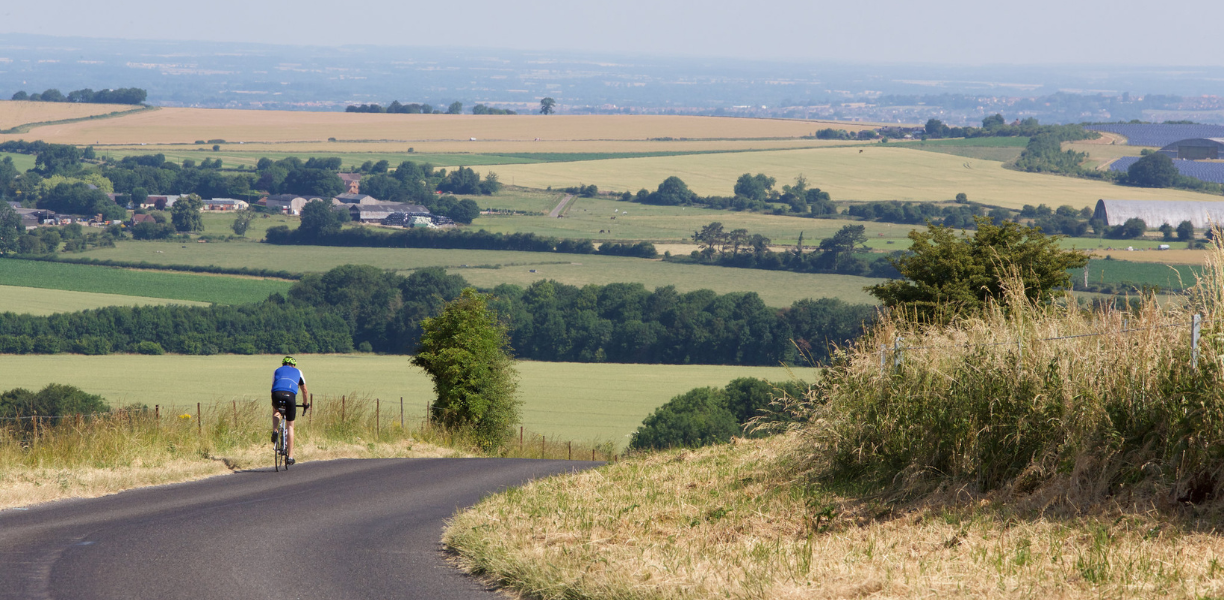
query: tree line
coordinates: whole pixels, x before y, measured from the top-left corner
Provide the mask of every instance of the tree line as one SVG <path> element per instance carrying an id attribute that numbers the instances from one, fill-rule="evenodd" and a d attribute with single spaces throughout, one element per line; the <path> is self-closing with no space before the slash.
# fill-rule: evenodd
<path id="1" fill-rule="evenodd" d="M 698 206 L 715 209 L 743 211 L 771 211 L 775 214 L 789 214 L 797 216 L 818 217 L 834 215 L 838 211 L 829 193 L 810 186 L 808 180 L 802 175 L 798 176 L 793 185 L 784 185 L 775 190 L 776 179 L 760 173 L 756 174 L 745 173 L 738 178 L 732 190 L 734 195 L 729 197 L 710 196 L 702 197 L 691 190 L 683 180 L 675 176 L 668 177 L 653 191 L 642 189 L 635 194 L 625 191 L 619 198 L 623 201 L 665 206 Z M 595 195 L 594 186 L 578 187 L 582 195 Z"/>
<path id="2" fill-rule="evenodd" d="M 413 353 L 421 334 L 420 321 L 437 315 L 469 285 L 463 278 L 436 267 L 418 270 L 407 277 L 368 266 L 346 265 L 325 273 L 304 275 L 284 296 L 275 293 L 262 303 L 234 306 L 188 307 L 184 306 L 114 307 L 45 316 L 0 313 L 0 354 L 50 354 L 64 352 L 86 354 L 175 352 L 185 354 L 321 353 L 359 350 L 401 354 Z M 591 362 L 766 365 L 828 359 L 827 344 L 856 339 L 876 311 L 872 306 L 847 304 L 836 299 L 802 300 L 785 309 L 768 308 L 754 292 L 720 294 L 707 290 L 681 293 L 669 286 L 650 291 L 640 284 L 571 286 L 542 280 L 525 288 L 504 284 L 494 289 L 489 304 L 506 324 L 514 354 L 524 359 Z"/>
<path id="3" fill-rule="evenodd" d="M 80 103 L 121 104 L 130 104 L 134 105 L 144 103 L 147 97 L 147 91 L 143 89 L 132 88 L 105 89 L 96 91 L 86 88 L 72 91 L 65 95 L 57 89 L 53 88 L 37 93 L 28 94 L 24 91 L 19 91 L 13 94 L 11 99 L 17 101 L 65 102 Z"/>
<path id="4" fill-rule="evenodd" d="M 462 114 L 463 102 L 454 102 L 444 111 L 436 108 L 429 104 L 412 103 L 408 104 L 402 104 L 396 99 L 385 107 L 375 103 L 346 106 L 346 112 L 357 113 L 380 113 L 403 114 Z"/>
<path id="5" fill-rule="evenodd" d="M 226 353 L 234 354 L 348 352 L 352 351 L 352 341 L 345 323 L 334 316 L 307 305 L 288 302 L 274 294 L 265 302 L 251 305 L 202 307 L 172 306 L 110 307 L 46 316 L 0 313 L 0 354 L 42 354 L 71 353 L 95 355 L 114 353 L 134 353 L 157 354 L 164 352 L 199 355 Z"/>
<path id="6" fill-rule="evenodd" d="M 803 361 L 800 350 L 818 360 L 827 359 L 827 343 L 855 339 L 874 315 L 873 306 L 851 305 L 835 299 L 802 300 L 785 309 L 768 308 L 754 292 L 719 295 L 709 290 L 680 293 L 670 286 L 648 291 L 641 283 L 576 286 L 541 280 L 525 288 L 507 284 L 493 288 L 489 304 L 507 325 L 511 347 L 518 358 L 551 361 L 763 365 Z M 320 275 L 307 275 L 288 292 L 289 298 L 339 316 L 350 325 L 355 347 L 390 353 L 411 353 L 420 335 L 419 320 L 435 314 L 469 284 L 459 275 L 447 275 L 442 268 L 421 269 L 407 277 L 366 266 L 347 265 Z"/>
<path id="7" fill-rule="evenodd" d="M 1044 136 L 1061 141 L 1073 141 L 1098 138 L 1100 134 L 1094 131 L 1090 131 L 1077 124 L 1059 125 L 1041 125 L 1037 118 L 1027 118 L 1009 125 L 1001 114 L 997 114 L 984 117 L 981 127 L 950 127 L 936 118 L 930 118 L 924 127 L 925 138 L 931 139 L 948 138 L 1009 137 L 1031 137 Z"/>
<path id="8" fill-rule="evenodd" d="M 666 256 L 665 261 L 714 265 L 728 267 L 794 271 L 808 273 L 831 273 L 888 278 L 899 276 L 886 255 L 867 255 L 865 227 L 861 225 L 846 225 L 831 237 L 820 240 L 814 247 L 805 246 L 802 232 L 795 247 L 784 251 L 770 250 L 772 240 L 760 234 L 751 234 L 745 229 L 726 230 L 721 222 L 712 222 L 694 233 L 691 239 L 700 246 L 686 257 Z"/>

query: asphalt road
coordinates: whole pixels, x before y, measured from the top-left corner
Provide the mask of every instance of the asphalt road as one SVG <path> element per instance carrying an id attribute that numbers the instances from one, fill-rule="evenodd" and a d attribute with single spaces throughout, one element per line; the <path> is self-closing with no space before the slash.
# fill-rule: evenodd
<path id="1" fill-rule="evenodd" d="M 600 463 L 517 459 L 366 459 L 299 463 L 286 472 L 255 470 L 188 483 L 138 489 L 96 499 L 55 502 L 26 509 L 0 511 L 0 598 L 67 599 L 343 599 L 389 598 L 484 599 L 501 597 L 447 564 L 439 541 L 445 519 L 490 493 L 548 475 L 593 467 Z"/>

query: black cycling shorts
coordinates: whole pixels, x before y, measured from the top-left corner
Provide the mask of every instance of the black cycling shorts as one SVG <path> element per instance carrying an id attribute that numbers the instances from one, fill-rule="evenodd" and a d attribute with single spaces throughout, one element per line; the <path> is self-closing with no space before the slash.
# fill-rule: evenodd
<path id="1" fill-rule="evenodd" d="M 296 394 L 285 391 L 273 391 L 271 394 L 272 404 L 274 409 L 280 412 L 283 417 L 289 422 L 293 422 L 296 417 Z"/>

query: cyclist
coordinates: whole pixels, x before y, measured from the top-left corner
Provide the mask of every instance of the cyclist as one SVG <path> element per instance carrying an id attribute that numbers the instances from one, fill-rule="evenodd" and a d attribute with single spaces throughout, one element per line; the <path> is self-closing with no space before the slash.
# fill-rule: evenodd
<path id="1" fill-rule="evenodd" d="M 286 464 L 291 465 L 295 463 L 293 456 L 294 426 L 297 405 L 296 396 L 300 388 L 303 398 L 304 411 L 309 409 L 310 405 L 308 401 L 309 397 L 303 374 L 296 366 L 296 360 L 290 356 L 285 356 L 282 360 L 282 366 L 275 370 L 271 394 L 273 410 L 273 425 L 272 442 L 276 444 L 277 434 L 281 418 L 285 418 L 287 422 L 286 457 Z"/>

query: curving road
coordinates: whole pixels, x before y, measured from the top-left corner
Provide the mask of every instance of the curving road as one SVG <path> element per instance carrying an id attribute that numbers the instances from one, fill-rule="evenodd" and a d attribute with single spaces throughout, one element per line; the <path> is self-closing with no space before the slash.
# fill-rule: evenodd
<path id="1" fill-rule="evenodd" d="M 108 599 L 354 599 L 379 598 L 478 599 L 503 598 L 447 564 L 439 542 L 444 520 L 490 493 L 540 477 L 594 467 L 601 463 L 515 459 L 367 459 L 301 463 L 287 472 L 255 470 L 188 483 L 137 489 L 97 499 L 56 502 L 25 509 L 0 511 L 0 598 Z"/>

